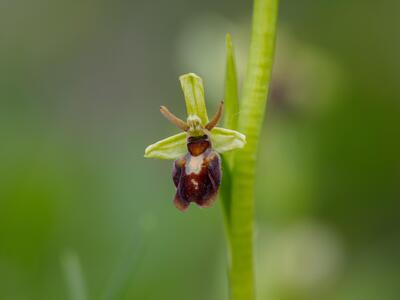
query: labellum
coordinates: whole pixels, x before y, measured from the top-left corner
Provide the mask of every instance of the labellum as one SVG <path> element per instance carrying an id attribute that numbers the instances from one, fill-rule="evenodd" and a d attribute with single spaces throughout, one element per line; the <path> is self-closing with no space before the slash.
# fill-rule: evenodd
<path id="1" fill-rule="evenodd" d="M 209 137 L 209 133 L 218 122 L 222 114 L 223 102 L 221 102 L 220 108 L 215 116 L 204 128 L 200 128 L 204 134 L 199 136 L 194 136 L 190 135 L 190 126 L 170 113 L 166 114 L 161 106 L 161 111 L 169 120 L 182 129 L 188 131 L 187 145 L 188 153 L 183 157 L 175 160 L 173 168 L 173 179 L 176 189 L 174 201 L 175 206 L 182 211 L 187 209 L 190 203 L 193 202 L 202 207 L 208 207 L 213 203 L 217 196 L 221 180 L 222 173 L 221 168 L 221 159 L 218 153 L 213 150 L 211 141 Z"/>

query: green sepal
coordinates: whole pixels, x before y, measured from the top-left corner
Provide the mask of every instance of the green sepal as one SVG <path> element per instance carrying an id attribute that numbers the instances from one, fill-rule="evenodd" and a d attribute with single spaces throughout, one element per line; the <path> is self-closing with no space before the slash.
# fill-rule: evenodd
<path id="1" fill-rule="evenodd" d="M 187 153 L 187 134 L 184 132 L 182 132 L 159 141 L 149 146 L 145 149 L 145 153 L 144 157 L 149 158 L 153 158 L 169 160 L 173 160 L 183 156 Z"/>
<path id="2" fill-rule="evenodd" d="M 190 73 L 180 76 L 179 78 L 184 95 L 186 106 L 188 118 L 192 118 L 197 116 L 201 121 L 201 126 L 204 127 L 208 122 L 208 117 L 204 97 L 204 89 L 202 79 L 194 73 Z"/>
<path id="3" fill-rule="evenodd" d="M 224 128 L 216 127 L 211 131 L 211 138 L 213 149 L 219 153 L 223 153 L 229 151 L 242 148 L 246 145 L 246 136 L 234 130 Z"/>

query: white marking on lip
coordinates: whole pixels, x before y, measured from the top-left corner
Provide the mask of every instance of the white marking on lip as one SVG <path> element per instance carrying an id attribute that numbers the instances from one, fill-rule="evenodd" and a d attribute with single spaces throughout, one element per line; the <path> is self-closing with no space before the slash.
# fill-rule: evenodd
<path id="1" fill-rule="evenodd" d="M 191 156 L 189 160 L 186 165 L 186 174 L 192 174 L 190 173 L 199 174 L 201 171 L 202 165 L 204 157 L 203 155 L 198 155 L 200 156 Z"/>
<path id="2" fill-rule="evenodd" d="M 192 178 L 191 181 L 191 182 L 194 186 L 197 191 L 199 185 L 197 181 L 196 180 Z"/>

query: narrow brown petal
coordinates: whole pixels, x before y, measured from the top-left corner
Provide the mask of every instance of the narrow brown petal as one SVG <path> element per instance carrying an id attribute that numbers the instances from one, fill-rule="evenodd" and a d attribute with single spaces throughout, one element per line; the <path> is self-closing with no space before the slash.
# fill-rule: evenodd
<path id="1" fill-rule="evenodd" d="M 211 131 L 218 123 L 222 115 L 224 102 L 222 101 L 221 101 L 220 105 L 216 113 L 210 121 L 206 124 L 205 128 Z"/>
<path id="2" fill-rule="evenodd" d="M 187 131 L 189 128 L 188 124 L 173 114 L 164 106 L 160 106 L 160 111 L 164 116 L 167 119 L 172 123 L 184 131 Z"/>

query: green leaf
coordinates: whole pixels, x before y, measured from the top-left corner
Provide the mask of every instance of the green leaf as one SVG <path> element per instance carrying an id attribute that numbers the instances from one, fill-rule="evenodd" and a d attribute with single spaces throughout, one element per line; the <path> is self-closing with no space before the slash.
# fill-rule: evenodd
<path id="1" fill-rule="evenodd" d="M 83 273 L 82 268 L 78 255 L 74 252 L 70 251 L 66 251 L 61 257 L 62 267 L 65 274 L 66 280 L 70 294 L 71 299 L 82 300 L 87 300 L 88 298 L 86 285 Z"/>
<path id="2" fill-rule="evenodd" d="M 203 127 L 208 123 L 208 119 L 206 107 L 204 97 L 204 91 L 202 79 L 194 73 L 189 73 L 181 76 L 179 78 L 184 95 L 187 110 L 188 118 L 192 118 L 197 116 L 201 120 L 201 124 Z"/>
<path id="3" fill-rule="evenodd" d="M 231 35 L 228 33 L 226 36 L 226 56 L 225 77 L 225 81 L 224 102 L 225 106 L 224 115 L 224 127 L 235 130 L 237 129 L 239 105 L 238 94 L 237 76 L 235 64 L 233 44 L 232 43 Z M 226 165 L 232 169 L 234 160 L 234 153 L 229 153 L 225 155 Z"/>
<path id="4" fill-rule="evenodd" d="M 231 195 L 232 175 L 232 171 L 228 163 L 228 161 L 226 155 L 228 154 L 224 154 L 223 153 L 221 162 L 222 166 L 223 175 L 223 179 L 221 183 L 220 193 L 220 197 L 224 215 L 225 228 L 228 239 L 229 241 L 230 235 L 230 217 Z"/>
<path id="5" fill-rule="evenodd" d="M 227 129 L 218 127 L 215 127 L 211 132 L 211 137 L 213 148 L 216 152 L 222 153 L 236 149 L 239 149 L 244 147 L 246 143 L 246 137 L 242 134 L 234 130 Z"/>
<path id="6" fill-rule="evenodd" d="M 234 53 L 231 36 L 229 33 L 226 36 L 226 57 L 225 80 L 225 91 L 224 102 L 225 108 L 224 115 L 224 127 L 235 130 L 237 129 L 238 113 L 238 96 L 237 77 L 234 57 Z"/>
<path id="7" fill-rule="evenodd" d="M 170 137 L 166 138 L 151 145 L 146 148 L 144 157 L 149 158 L 165 159 L 169 159 L 173 160 L 183 156 L 187 153 L 187 149 L 186 142 L 187 134 L 184 132 L 177 134 Z"/>

